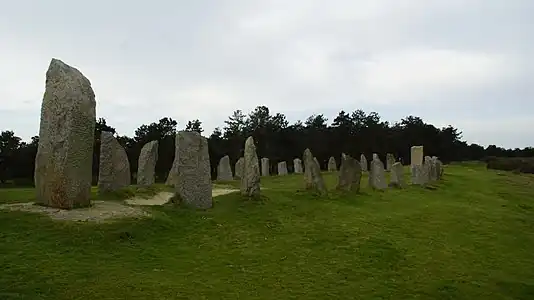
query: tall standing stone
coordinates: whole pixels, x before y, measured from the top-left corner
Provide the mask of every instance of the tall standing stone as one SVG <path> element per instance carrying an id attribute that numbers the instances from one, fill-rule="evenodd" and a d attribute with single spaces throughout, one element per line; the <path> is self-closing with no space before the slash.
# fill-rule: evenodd
<path id="1" fill-rule="evenodd" d="M 304 170 L 304 177 L 305 185 L 306 189 L 310 190 L 314 190 L 320 194 L 326 194 L 326 187 L 323 180 L 317 160 L 313 155 L 309 149 L 305 149 L 303 154 Z"/>
<path id="2" fill-rule="evenodd" d="M 286 161 L 281 161 L 283 162 L 279 162 L 277 166 L 278 168 L 278 175 L 286 175 L 288 174 L 287 165 Z"/>
<path id="3" fill-rule="evenodd" d="M 395 158 L 392 153 L 387 153 L 386 156 L 386 169 L 387 171 L 391 171 L 392 166 L 395 162 Z"/>
<path id="4" fill-rule="evenodd" d="M 115 191 L 130 185 L 131 181 L 130 165 L 127 154 L 123 146 L 117 141 L 112 132 L 102 131 L 100 141 L 100 154 L 99 169 L 98 184 L 99 192 L 103 193 Z"/>
<path id="5" fill-rule="evenodd" d="M 403 167 L 402 163 L 398 162 L 394 162 L 391 168 L 390 181 L 390 182 L 389 186 L 394 187 L 402 187 L 405 185 L 404 182 L 404 174 Z"/>
<path id="6" fill-rule="evenodd" d="M 269 158 L 265 158 L 265 157 L 261 159 L 261 176 L 269 176 L 270 174 L 270 165 Z"/>
<path id="7" fill-rule="evenodd" d="M 296 158 L 293 160 L 294 166 L 294 172 L 297 174 L 302 174 L 303 172 L 302 160 L 298 158 Z"/>
<path id="8" fill-rule="evenodd" d="M 331 172 L 337 171 L 337 164 L 334 157 L 330 157 L 328 163 L 328 171 Z"/>
<path id="9" fill-rule="evenodd" d="M 240 157 L 236 163 L 235 166 L 235 172 L 234 170 L 235 176 L 236 178 L 241 179 L 243 175 L 244 162 L 244 158 L 242 157 Z"/>
<path id="10" fill-rule="evenodd" d="M 142 148 L 139 157 L 138 161 L 137 180 L 137 185 L 151 185 L 155 183 L 155 169 L 156 163 L 158 159 L 158 141 L 154 140 L 145 144 Z"/>
<path id="11" fill-rule="evenodd" d="M 368 169 L 368 163 L 366 158 L 364 154 L 361 154 L 360 158 L 360 162 L 362 171 L 367 171 Z"/>
<path id="12" fill-rule="evenodd" d="M 369 186 L 374 189 L 382 190 L 387 188 L 387 183 L 386 183 L 384 166 L 380 159 L 373 159 L 371 162 L 369 176 Z"/>
<path id="13" fill-rule="evenodd" d="M 360 162 L 348 155 L 342 157 L 339 175 L 338 176 L 338 183 L 337 190 L 354 191 L 359 191 L 362 173 Z"/>
<path id="14" fill-rule="evenodd" d="M 179 131 L 176 137 L 179 140 L 178 145 L 177 179 L 175 187 L 176 196 L 171 200 L 176 204 L 184 204 L 187 206 L 202 209 L 210 208 L 213 206 L 210 161 L 208 147 L 208 142 L 206 138 L 201 136 L 200 133 L 193 131 Z"/>
<path id="15" fill-rule="evenodd" d="M 321 166 L 317 158 L 315 157 L 313 157 L 314 162 L 315 162 L 319 169 L 319 172 L 321 170 Z"/>
<path id="16" fill-rule="evenodd" d="M 233 177 L 230 163 L 230 159 L 228 155 L 226 155 L 220 159 L 217 170 L 217 180 L 224 181 L 229 181 L 233 180 Z"/>
<path id="17" fill-rule="evenodd" d="M 178 173 L 178 145 L 179 139 L 176 133 L 175 138 L 175 153 L 173 163 L 170 170 L 165 183 L 166 185 L 170 185 L 174 186 L 176 184 Z"/>
<path id="18" fill-rule="evenodd" d="M 424 185 L 424 179 L 423 158 L 424 150 L 423 146 L 412 146 L 410 150 L 410 160 L 411 180 L 412 184 L 420 185 Z"/>
<path id="19" fill-rule="evenodd" d="M 90 205 L 90 193 L 91 187 L 94 132 L 96 116 L 96 105 L 95 96 L 89 80 L 78 70 L 57 59 L 52 59 L 46 74 L 46 85 L 42 103 L 38 147 L 35 162 L 35 172 L 36 202 L 46 206 L 65 209 L 69 209 L 77 207 L 86 207 Z"/>
<path id="20" fill-rule="evenodd" d="M 243 173 L 241 179 L 241 195 L 249 197 L 256 198 L 260 196 L 260 176 L 259 161 L 257 156 L 255 144 L 252 135 L 246 139 L 243 161 Z"/>

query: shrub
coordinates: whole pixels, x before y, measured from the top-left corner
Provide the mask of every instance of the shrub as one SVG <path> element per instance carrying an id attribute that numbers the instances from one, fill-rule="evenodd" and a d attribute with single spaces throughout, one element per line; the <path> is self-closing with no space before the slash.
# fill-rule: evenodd
<path id="1" fill-rule="evenodd" d="M 492 169 L 508 171 L 512 171 L 522 173 L 529 173 L 534 174 L 534 158 L 512 157 L 493 157 L 487 161 L 487 168 Z"/>

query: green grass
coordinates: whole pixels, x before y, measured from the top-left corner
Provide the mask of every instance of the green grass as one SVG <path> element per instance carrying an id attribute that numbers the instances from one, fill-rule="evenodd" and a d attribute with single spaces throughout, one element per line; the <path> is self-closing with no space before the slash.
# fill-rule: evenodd
<path id="1" fill-rule="evenodd" d="M 0 211 L 0 299 L 323 299 L 534 299 L 534 176 L 487 170 L 482 165 L 469 164 L 447 166 L 444 180 L 433 189 L 415 187 L 381 192 L 368 190 L 365 177 L 361 194 L 342 194 L 332 191 L 328 198 L 318 198 L 301 190 L 302 176 L 291 176 L 262 178 L 263 193 L 267 199 L 260 202 L 245 201 L 236 193 L 216 197 L 214 209 L 205 211 L 164 207 L 153 208 L 154 219 L 130 220 L 101 225 L 59 222 L 29 213 Z M 32 190 L 0 190 L 0 201 L 5 203 L 31 199 Z M 326 174 L 325 179 L 332 190 L 336 180 L 334 174 Z"/>

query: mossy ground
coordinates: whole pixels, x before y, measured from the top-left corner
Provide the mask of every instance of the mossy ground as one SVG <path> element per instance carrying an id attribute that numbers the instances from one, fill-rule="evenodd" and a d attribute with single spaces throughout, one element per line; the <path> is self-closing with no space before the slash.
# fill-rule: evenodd
<path id="1" fill-rule="evenodd" d="M 0 211 L 0 299 L 309 299 L 534 299 L 534 176 L 487 170 L 479 164 L 447 165 L 444 180 L 432 189 L 410 187 L 379 192 L 369 190 L 364 176 L 360 194 L 334 192 L 335 174 L 325 174 L 326 182 L 331 191 L 328 197 L 319 197 L 302 190 L 302 177 L 297 175 L 262 178 L 264 201 L 246 201 L 237 193 L 216 197 L 214 208 L 205 212 L 166 206 L 152 208 L 154 219 L 128 220 L 110 224 L 83 224 L 53 221 L 44 216 L 20 212 Z M 32 189 L 0 189 L 0 203 L 32 201 Z"/>

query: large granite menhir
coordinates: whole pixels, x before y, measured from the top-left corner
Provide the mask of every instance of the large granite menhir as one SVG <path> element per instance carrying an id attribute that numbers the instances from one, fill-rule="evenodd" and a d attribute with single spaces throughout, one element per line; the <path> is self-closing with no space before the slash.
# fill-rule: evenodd
<path id="1" fill-rule="evenodd" d="M 101 134 L 100 143 L 100 154 L 99 169 L 98 184 L 99 192 L 103 193 L 115 191 L 130 185 L 131 181 L 130 165 L 126 151 L 119 143 L 114 136 L 112 132 L 103 131 Z"/>
<path id="2" fill-rule="evenodd" d="M 217 170 L 217 180 L 224 181 L 229 181 L 233 180 L 233 177 L 230 163 L 230 159 L 228 155 L 226 155 L 220 159 Z"/>
<path id="3" fill-rule="evenodd" d="M 178 146 L 177 175 L 175 187 L 175 197 L 172 198 L 173 203 L 201 209 L 211 208 L 213 205 L 210 163 L 207 139 L 194 131 L 179 131 L 176 137 L 178 140 Z"/>
<path id="4" fill-rule="evenodd" d="M 168 185 L 174 186 L 176 183 L 178 170 L 177 172 L 178 166 L 178 144 L 179 140 L 176 133 L 175 138 L 175 150 L 173 163 L 170 170 L 169 171 L 165 184 Z"/>
<path id="5" fill-rule="evenodd" d="M 245 146 L 243 161 L 242 173 L 240 191 L 242 195 L 247 197 L 254 198 L 259 198 L 260 194 L 260 168 L 253 137 L 251 136 L 246 139 Z"/>
<path id="6" fill-rule="evenodd" d="M 337 190 L 352 191 L 359 192 L 362 174 L 361 163 L 347 154 L 343 155 L 341 160 L 341 164 L 338 176 L 338 181 Z"/>
<path id="7" fill-rule="evenodd" d="M 39 142 L 35 162 L 35 174 L 36 202 L 43 205 L 58 208 L 67 209 L 90 206 L 94 133 L 96 114 L 96 106 L 95 95 L 90 82 L 80 71 L 57 59 L 52 59 L 46 74 L 46 85 L 42 103 L 39 133 Z"/>
<path id="8" fill-rule="evenodd" d="M 146 186 L 151 185 L 155 183 L 155 169 L 156 163 L 158 159 L 158 141 L 157 140 L 146 143 L 142 148 L 139 157 L 138 161 L 137 180 L 137 185 L 142 185 Z"/>
<path id="9" fill-rule="evenodd" d="M 326 194 L 327 190 L 322 177 L 319 164 L 317 159 L 316 159 L 308 148 L 303 152 L 304 172 L 304 178 L 305 188 L 308 190 L 312 190 L 320 194 Z"/>

